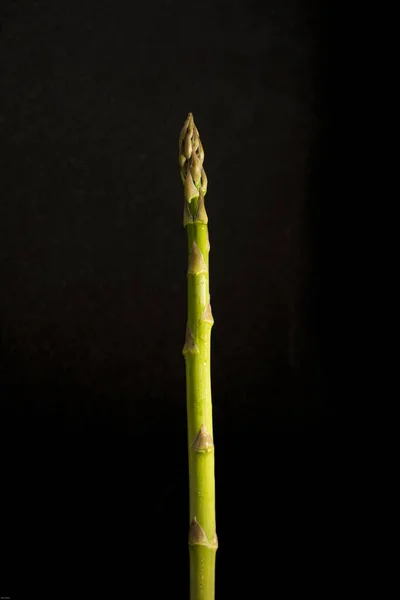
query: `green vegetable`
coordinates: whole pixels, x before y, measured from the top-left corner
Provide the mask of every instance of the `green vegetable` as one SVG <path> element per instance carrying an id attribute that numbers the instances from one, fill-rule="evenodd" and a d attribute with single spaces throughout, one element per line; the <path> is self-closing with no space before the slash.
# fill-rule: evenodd
<path id="1" fill-rule="evenodd" d="M 190 509 L 189 544 L 190 560 L 190 600 L 213 600 L 215 593 L 215 562 L 218 543 L 216 534 L 214 457 L 210 362 L 210 343 L 213 320 L 210 302 L 209 283 L 209 252 L 208 219 L 203 200 L 207 190 L 207 178 L 203 167 L 204 153 L 197 128 L 194 123 L 193 115 L 189 113 L 179 136 L 179 161 L 184 189 L 184 203 L 183 224 L 187 231 L 188 245 L 188 313 L 186 331 L 186 338 L 183 350 L 186 366 L 186 379 L 189 467 Z"/>

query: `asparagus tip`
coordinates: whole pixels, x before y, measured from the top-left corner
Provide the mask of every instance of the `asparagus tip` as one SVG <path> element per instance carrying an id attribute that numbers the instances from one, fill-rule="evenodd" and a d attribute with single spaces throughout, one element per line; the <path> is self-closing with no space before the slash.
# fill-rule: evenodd
<path id="1" fill-rule="evenodd" d="M 184 187 L 186 201 L 190 204 L 193 198 L 198 198 L 200 189 L 205 195 L 207 190 L 207 178 L 203 167 L 204 157 L 204 152 L 197 127 L 194 122 L 193 114 L 189 112 L 179 136 L 179 154 L 178 159 L 180 167 L 181 177 Z"/>

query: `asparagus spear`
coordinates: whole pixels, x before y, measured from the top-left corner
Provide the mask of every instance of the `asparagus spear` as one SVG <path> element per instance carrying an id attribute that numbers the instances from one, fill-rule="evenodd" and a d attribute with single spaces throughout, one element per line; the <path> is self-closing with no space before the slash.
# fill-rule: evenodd
<path id="1" fill-rule="evenodd" d="M 179 136 L 179 161 L 182 181 L 184 186 L 184 201 L 183 224 L 187 231 L 188 245 L 188 314 L 186 330 L 186 338 L 183 350 L 186 366 L 187 419 L 188 427 L 190 508 L 189 544 L 190 562 L 190 600 L 213 600 L 215 585 L 215 561 L 218 544 L 216 532 L 215 504 L 214 455 L 211 391 L 210 358 L 210 342 L 213 319 L 210 302 L 209 285 L 209 252 L 208 219 L 203 200 L 207 190 L 207 178 L 203 167 L 204 153 L 200 138 L 191 113 L 189 113 Z"/>

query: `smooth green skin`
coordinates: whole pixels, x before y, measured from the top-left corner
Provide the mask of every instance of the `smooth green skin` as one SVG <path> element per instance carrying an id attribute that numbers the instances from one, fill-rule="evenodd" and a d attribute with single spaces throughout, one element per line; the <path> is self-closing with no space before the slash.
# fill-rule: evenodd
<path id="1" fill-rule="evenodd" d="M 202 545 L 190 546 L 190 600 L 214 600 L 215 596 L 215 570 L 216 550 Z"/>
<path id="2" fill-rule="evenodd" d="M 198 354 L 189 353 L 185 355 L 186 365 L 187 409 L 189 455 L 190 519 L 196 518 L 206 534 L 209 544 L 190 544 L 190 600 L 214 600 L 216 547 L 215 490 L 214 467 L 214 449 L 205 453 L 196 452 L 191 446 L 202 425 L 206 427 L 209 434 L 213 437 L 210 361 L 210 341 L 212 324 L 200 320 L 210 301 L 208 268 L 209 262 L 208 228 L 206 224 L 194 222 L 187 225 L 188 246 L 189 258 L 194 240 L 202 253 L 208 272 L 196 274 L 188 273 L 188 325 L 199 351 Z"/>

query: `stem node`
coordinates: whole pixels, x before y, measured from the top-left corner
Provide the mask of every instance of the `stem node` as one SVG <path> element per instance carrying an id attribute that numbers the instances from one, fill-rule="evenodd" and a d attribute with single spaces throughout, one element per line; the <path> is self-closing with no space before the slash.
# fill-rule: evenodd
<path id="1" fill-rule="evenodd" d="M 194 440 L 191 446 L 192 449 L 197 452 L 202 453 L 210 452 L 214 449 L 214 445 L 213 440 L 211 436 L 208 432 L 204 424 L 202 424 L 199 431 Z"/>
<path id="2" fill-rule="evenodd" d="M 194 275 L 198 275 L 203 273 L 207 273 L 207 267 L 203 255 L 195 241 L 193 241 L 192 249 L 190 255 L 188 269 L 188 274 Z"/>

